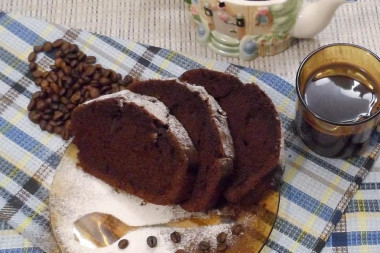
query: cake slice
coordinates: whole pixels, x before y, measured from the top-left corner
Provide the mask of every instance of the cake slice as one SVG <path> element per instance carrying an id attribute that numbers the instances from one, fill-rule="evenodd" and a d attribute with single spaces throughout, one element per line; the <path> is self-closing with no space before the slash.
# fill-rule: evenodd
<path id="1" fill-rule="evenodd" d="M 188 133 L 196 148 L 198 150 L 200 165 L 194 186 L 190 198 L 181 204 L 181 207 L 188 211 L 202 211 L 213 207 L 219 200 L 226 186 L 226 181 L 231 174 L 233 169 L 233 160 L 234 156 L 232 140 L 228 126 L 225 112 L 220 107 L 213 97 L 208 94 L 203 87 L 191 85 L 173 80 L 150 80 L 133 83 L 127 87 L 132 91 L 141 94 L 156 97 L 168 107 L 171 114 L 175 116 L 182 124 Z"/>
<path id="2" fill-rule="evenodd" d="M 100 97 L 80 105 L 73 111 L 71 127 L 74 135 L 74 143 L 78 146 L 79 152 L 78 157 L 80 166 L 85 171 L 104 181 L 112 186 L 142 198 L 151 203 L 164 205 L 180 203 L 188 198 L 194 185 L 194 181 L 198 166 L 198 155 L 191 140 L 182 125 L 176 118 L 169 114 L 167 107 L 155 98 L 144 96 L 127 91 L 122 91 L 117 93 Z"/>
<path id="3" fill-rule="evenodd" d="M 203 86 L 209 94 L 213 96 L 222 108 L 227 114 L 228 124 L 233 139 L 235 154 L 235 167 L 231 184 L 224 193 L 224 195 L 228 201 L 238 203 L 256 201 L 265 191 L 270 185 L 278 172 L 279 166 L 281 138 L 281 128 L 279 119 L 275 108 L 269 97 L 255 84 L 243 84 L 237 77 L 219 72 L 203 69 L 196 69 L 185 72 L 179 79 L 182 81 L 197 85 Z"/>

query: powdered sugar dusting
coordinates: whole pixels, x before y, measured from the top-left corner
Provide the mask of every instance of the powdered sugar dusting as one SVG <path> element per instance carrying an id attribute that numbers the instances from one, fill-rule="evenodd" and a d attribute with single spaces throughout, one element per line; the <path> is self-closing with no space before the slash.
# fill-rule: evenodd
<path id="1" fill-rule="evenodd" d="M 142 205 L 143 200 L 123 192 L 116 192 L 112 187 L 100 180 L 82 171 L 76 164 L 77 163 L 75 146 L 70 146 L 69 151 L 65 155 L 57 169 L 56 175 L 52 185 L 50 197 L 50 205 L 53 231 L 61 248 L 62 252 L 76 253 L 85 252 L 127 252 L 158 252 L 163 253 L 170 252 L 174 252 L 176 249 L 186 247 L 191 244 L 196 244 L 202 240 L 208 240 L 213 247 L 216 247 L 216 237 L 218 233 L 223 232 L 228 233 L 229 228 L 233 225 L 229 223 L 196 228 L 180 229 L 164 227 L 150 227 L 137 230 L 129 233 L 122 238 L 129 239 L 129 245 L 127 249 L 121 250 L 117 247 L 117 243 L 104 248 L 90 249 L 80 245 L 74 238 L 73 233 L 73 225 L 76 220 L 85 215 L 94 212 L 99 212 L 113 215 L 129 225 L 138 226 L 159 224 L 192 216 L 197 216 L 204 217 L 204 214 L 190 213 L 185 211 L 178 206 L 162 206 L 150 204 Z M 158 237 L 158 246 L 153 249 L 149 248 L 146 243 L 146 238 L 151 235 Z M 178 245 L 170 241 L 170 234 L 174 231 L 179 231 L 182 235 L 182 240 Z"/>

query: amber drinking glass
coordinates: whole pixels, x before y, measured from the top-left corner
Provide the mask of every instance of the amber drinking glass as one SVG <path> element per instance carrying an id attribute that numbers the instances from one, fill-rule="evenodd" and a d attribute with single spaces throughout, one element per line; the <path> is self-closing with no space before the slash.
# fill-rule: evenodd
<path id="1" fill-rule="evenodd" d="M 297 98 L 296 105 L 296 116 L 295 123 L 297 132 L 307 146 L 318 154 L 329 157 L 348 157 L 358 152 L 369 143 L 373 131 L 378 124 L 380 112 L 380 59 L 370 51 L 360 46 L 349 44 L 332 44 L 320 48 L 308 55 L 301 64 L 298 71 L 296 81 Z"/>

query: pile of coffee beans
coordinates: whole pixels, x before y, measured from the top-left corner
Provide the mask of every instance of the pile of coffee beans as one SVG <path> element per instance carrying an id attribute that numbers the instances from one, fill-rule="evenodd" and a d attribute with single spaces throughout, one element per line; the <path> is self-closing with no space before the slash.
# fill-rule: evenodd
<path id="1" fill-rule="evenodd" d="M 126 75 L 124 78 L 113 70 L 104 68 L 100 64 L 96 64 L 96 57 L 87 55 L 79 49 L 78 45 L 70 43 L 61 39 L 51 42 L 45 42 L 43 45 L 35 46 L 32 52 L 28 55 L 29 67 L 36 85 L 41 87 L 41 91 L 34 93 L 27 108 L 29 112 L 29 119 L 33 122 L 39 125 L 42 130 L 58 134 L 65 140 L 69 139 L 72 135 L 70 128 L 70 123 L 71 113 L 79 104 L 98 97 L 105 94 L 111 94 L 126 89 L 126 86 L 134 81 L 130 75 Z M 49 53 L 54 53 L 54 64 L 50 66 L 51 71 L 43 71 L 39 69 L 36 62 L 37 54 L 42 52 Z"/>

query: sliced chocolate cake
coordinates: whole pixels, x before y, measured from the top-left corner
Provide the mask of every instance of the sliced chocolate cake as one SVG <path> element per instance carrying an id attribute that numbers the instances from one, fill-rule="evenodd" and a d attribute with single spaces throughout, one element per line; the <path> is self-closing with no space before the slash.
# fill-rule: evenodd
<path id="1" fill-rule="evenodd" d="M 85 103 L 76 108 L 72 115 L 72 129 L 74 136 L 74 142 L 79 148 L 79 163 L 83 170 L 101 179 L 110 185 L 140 197 L 155 204 L 173 204 L 180 203 L 188 198 L 194 185 L 194 181 L 198 166 L 198 155 L 186 131 L 176 118 L 170 115 L 167 107 L 155 98 L 144 96 L 127 91 L 122 91 L 111 95 L 107 95 Z"/>
<path id="2" fill-rule="evenodd" d="M 232 140 L 227 124 L 226 114 L 220 107 L 213 97 L 208 94 L 203 87 L 181 83 L 175 80 L 150 80 L 133 83 L 127 87 L 132 91 L 141 94 L 156 97 L 166 105 L 169 109 L 171 114 L 175 116 L 182 124 L 188 133 L 198 151 L 200 164 L 195 184 L 189 199 L 180 204 L 186 211 L 199 211 L 206 210 L 214 206 L 220 198 L 226 186 L 226 180 L 231 175 L 233 168 L 233 160 L 234 156 Z"/>
<path id="3" fill-rule="evenodd" d="M 269 187 L 275 174 L 278 169 L 280 152 L 281 138 L 281 128 L 277 113 L 273 104 L 268 96 L 255 84 L 244 84 L 234 76 L 214 71 L 203 69 L 198 69 L 185 72 L 179 79 L 182 81 L 197 85 L 203 86 L 209 94 L 213 96 L 227 114 L 228 123 L 233 140 L 235 152 L 235 169 L 231 184 L 226 191 L 224 195 L 229 202 L 251 202 L 252 199 L 256 200 L 263 190 Z"/>

